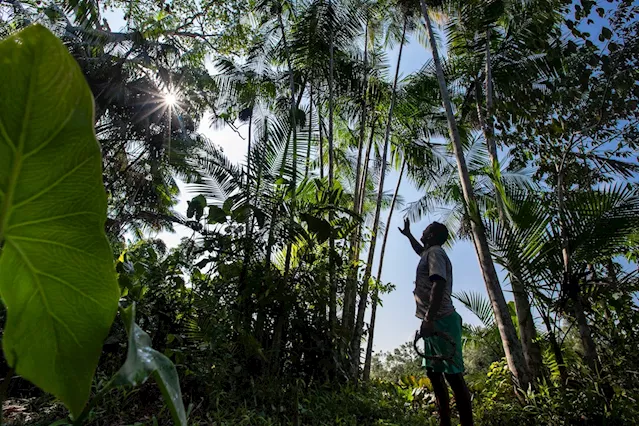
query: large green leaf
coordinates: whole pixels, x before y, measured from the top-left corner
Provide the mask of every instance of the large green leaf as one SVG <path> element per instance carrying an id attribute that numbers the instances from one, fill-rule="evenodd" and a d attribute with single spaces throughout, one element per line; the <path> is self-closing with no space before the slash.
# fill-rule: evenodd
<path id="1" fill-rule="evenodd" d="M 0 42 L 0 247 L 0 291 L 7 310 L 3 347 L 7 362 L 23 377 L 62 400 L 74 416 L 80 413 L 88 398 L 92 379 L 104 341 L 115 315 L 119 296 L 110 247 L 103 230 L 106 217 L 106 197 L 102 182 L 100 149 L 93 132 L 93 101 L 91 93 L 77 64 L 60 41 L 43 26 L 32 26 Z"/>
<path id="2" fill-rule="evenodd" d="M 127 359 L 112 381 L 112 385 L 116 386 L 125 385 L 135 386 L 144 383 L 151 374 L 160 388 L 166 403 L 169 407 L 176 425 L 187 425 L 185 409 L 183 403 L 178 376 L 174 365 L 168 358 L 151 347 L 151 338 L 135 322 L 135 303 L 128 307 L 120 309 L 123 321 L 127 330 L 129 341 Z"/>

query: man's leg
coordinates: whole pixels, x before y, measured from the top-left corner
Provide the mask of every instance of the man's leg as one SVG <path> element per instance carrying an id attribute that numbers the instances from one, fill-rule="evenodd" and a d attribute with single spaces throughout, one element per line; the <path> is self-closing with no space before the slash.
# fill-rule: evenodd
<path id="1" fill-rule="evenodd" d="M 447 381 L 451 387 L 455 397 L 456 403 L 460 417 L 461 426 L 473 426 L 473 419 L 470 393 L 463 376 L 460 372 L 456 374 L 445 374 Z"/>
<path id="2" fill-rule="evenodd" d="M 437 402 L 439 415 L 440 415 L 440 426 L 451 426 L 450 403 L 448 389 L 442 373 L 427 371 L 427 375 L 430 380 L 433 387 Z"/>

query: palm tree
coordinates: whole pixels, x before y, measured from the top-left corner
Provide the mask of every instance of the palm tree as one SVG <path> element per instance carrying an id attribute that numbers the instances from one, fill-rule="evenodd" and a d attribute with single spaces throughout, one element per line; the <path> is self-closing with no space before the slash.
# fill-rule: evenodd
<path id="1" fill-rule="evenodd" d="M 386 250 L 386 245 L 392 218 L 398 196 L 399 189 L 401 184 L 407 160 L 403 159 L 393 196 L 386 223 L 384 232 L 376 277 L 377 284 L 374 289 L 371 299 L 372 299 L 371 314 L 368 330 L 368 338 L 363 375 L 363 380 L 368 381 L 370 376 L 373 345 L 375 326 L 377 307 L 379 294 L 378 289 L 381 278 L 382 270 L 384 262 L 384 257 Z"/>
<path id="2" fill-rule="evenodd" d="M 445 78 L 439 55 L 431 21 L 425 0 L 420 0 L 421 7 L 427 30 L 443 104 L 446 113 L 450 134 L 467 211 L 471 219 L 471 229 L 480 265 L 502 339 L 506 358 L 510 369 L 522 387 L 526 387 L 530 381 L 529 374 L 515 328 L 510 320 L 508 309 L 492 259 L 483 225 L 479 218 L 478 209 L 463 152 L 459 131 L 453 111 Z"/>
<path id="3" fill-rule="evenodd" d="M 599 190 L 573 191 L 563 194 L 563 203 L 558 203 L 557 194 L 546 192 L 507 191 L 504 199 L 511 222 L 510 231 L 505 231 L 498 221 L 490 225 L 490 240 L 498 263 L 511 266 L 518 265 L 517 273 L 525 286 L 539 301 L 538 309 L 546 326 L 558 365 L 563 365 L 562 352 L 556 338 L 550 316 L 542 307 L 547 306 L 565 315 L 572 315 L 582 339 L 584 357 L 588 365 L 595 369 L 597 362 L 597 355 L 587 339 L 593 339 L 582 302 L 585 298 L 585 290 L 600 280 L 588 273 L 590 268 L 600 264 L 608 264 L 609 259 L 625 252 L 628 245 L 628 236 L 637 231 L 637 188 L 618 185 Z M 567 262 L 571 269 L 567 272 Z"/>
<path id="4" fill-rule="evenodd" d="M 532 84 L 549 76 L 547 70 L 553 68 L 545 59 L 544 53 L 545 43 L 539 35 L 543 28 L 548 31 L 556 25 L 559 17 L 554 15 L 553 8 L 546 8 L 547 1 L 526 4 L 507 2 L 470 2 L 459 6 L 449 27 L 452 50 L 457 56 L 472 64 L 469 73 L 471 80 L 470 92 L 475 94 L 477 120 L 484 137 L 492 169 L 497 171 L 499 163 L 498 153 L 495 142 L 493 105 L 494 101 L 494 86 L 493 69 L 497 66 L 501 77 L 518 75 L 518 86 L 528 76 Z M 528 366 L 533 377 L 537 376 L 542 361 L 539 349 L 535 342 L 536 335 L 528 296 L 516 273 L 512 273 L 511 283 L 518 316 L 518 323 L 523 351 Z M 500 197 L 495 200 L 499 220 L 505 227 L 509 225 Z M 513 84 L 513 79 L 508 77 L 497 82 L 499 90 L 508 90 L 508 86 Z M 482 83 L 482 73 L 483 67 L 485 95 L 483 109 Z M 492 178 L 496 185 L 500 185 L 500 179 L 497 175 Z"/>
<path id="5" fill-rule="evenodd" d="M 307 4 L 300 4 L 295 16 L 296 23 L 293 25 L 290 45 L 294 60 L 294 65 L 314 89 L 314 101 L 309 104 L 311 109 L 315 106 L 317 116 L 319 139 L 318 148 L 318 167 L 321 179 L 325 177 L 325 165 L 328 165 L 329 188 L 336 186 L 341 178 L 340 161 L 337 144 L 341 141 L 336 132 L 336 121 L 340 119 L 341 111 L 336 111 L 336 107 L 344 108 L 345 99 L 352 98 L 352 82 L 358 78 L 359 61 L 351 51 L 355 37 L 359 37 L 362 20 L 362 14 L 356 4 L 336 4 L 332 1 L 315 0 Z M 330 294 L 329 313 L 332 323 L 336 322 L 338 290 L 335 274 L 334 256 L 332 254 L 329 270 L 330 282 L 336 284 Z M 335 253 L 335 241 L 329 240 L 330 252 Z M 360 85 L 355 85 L 354 92 L 360 91 Z"/>
<path id="6" fill-rule="evenodd" d="M 400 44 L 392 88 L 383 146 L 381 153 L 380 175 L 378 183 L 378 197 L 375 210 L 367 260 L 363 277 L 363 283 L 360 292 L 355 324 L 354 333 L 351 342 L 351 354 L 354 365 L 354 377 L 357 377 L 357 372 L 360 362 L 360 348 L 364 324 L 364 318 L 369 289 L 369 282 L 371 277 L 377 237 L 378 227 L 378 223 L 380 218 L 382 197 L 384 190 L 384 186 L 387 164 L 387 155 L 389 146 L 391 129 L 399 74 L 400 63 L 409 20 L 408 14 L 404 12 L 402 32 L 400 40 Z"/>
<path id="7" fill-rule="evenodd" d="M 367 183 L 370 177 L 371 152 L 380 135 L 378 125 L 386 111 L 381 110 L 386 104 L 390 89 L 386 83 L 382 81 L 382 71 L 386 65 L 382 60 L 379 46 L 375 46 L 368 54 L 368 63 L 363 67 L 366 81 L 364 94 L 366 101 L 359 118 L 358 155 L 355 178 L 356 188 L 354 199 L 354 209 L 361 217 L 365 212 L 365 199 L 367 195 Z M 350 260 L 353 266 L 345 294 L 343 318 L 343 327 L 348 334 L 352 336 L 356 312 L 356 297 L 359 267 L 357 266 L 360 256 L 363 227 L 359 227 L 352 236 L 350 241 L 351 255 Z M 382 16 L 375 16 L 369 23 L 365 32 L 369 32 L 375 40 L 376 33 Z"/>
<path id="8" fill-rule="evenodd" d="M 418 177 L 434 183 L 438 177 L 443 175 L 446 171 L 437 151 L 430 149 L 429 141 L 432 136 L 439 135 L 440 127 L 438 121 L 437 104 L 432 93 L 424 88 L 433 82 L 427 78 L 426 85 L 423 79 L 424 75 L 420 73 L 407 78 L 403 87 L 397 95 L 398 99 L 394 111 L 394 118 L 397 124 L 394 128 L 394 140 L 391 157 L 396 159 L 396 163 L 401 162 L 398 180 L 385 228 L 376 277 L 377 282 L 372 297 L 371 317 L 368 330 L 368 341 L 365 359 L 363 378 L 368 381 L 370 374 L 374 334 L 380 282 L 392 216 L 396 200 L 405 169 L 409 168 L 409 176 L 413 178 Z"/>
<path id="9" fill-rule="evenodd" d="M 474 292 L 457 292 L 452 294 L 452 297 L 459 301 L 462 305 L 476 316 L 482 324 L 481 326 L 472 326 L 467 324 L 463 324 L 463 348 L 470 344 L 475 345 L 482 345 L 488 349 L 496 361 L 502 358 L 503 354 L 501 339 L 499 331 L 496 324 L 491 304 L 488 299 L 480 293 Z M 515 318 L 515 309 L 513 302 L 509 302 L 510 314 Z"/>
<path id="10" fill-rule="evenodd" d="M 328 84 L 329 88 L 329 110 L 328 149 L 329 165 L 328 175 L 329 189 L 333 191 L 334 185 L 334 86 L 333 82 L 334 74 L 334 30 L 332 21 L 330 25 L 329 62 Z M 337 317 L 336 313 L 337 305 L 337 287 L 334 261 L 335 241 L 333 235 L 329 238 L 329 260 L 330 300 L 329 315 L 331 327 L 330 332 L 331 334 L 335 333 Z M 333 7 L 332 0 L 329 0 L 329 16 L 333 15 Z M 330 211 L 329 221 L 333 221 L 333 216 Z"/>
<path id="11" fill-rule="evenodd" d="M 370 25 L 373 5 L 366 5 L 366 15 L 364 29 L 363 70 L 362 76 L 363 82 L 360 97 L 361 106 L 360 104 L 359 130 L 355 178 L 354 200 L 353 211 L 360 213 L 361 181 L 363 154 L 367 125 L 369 85 L 370 78 L 368 69 L 369 65 L 368 60 L 370 37 Z M 355 273 L 350 278 L 345 289 L 344 302 L 343 327 L 348 333 L 352 328 L 354 315 L 357 286 L 357 272 L 358 268 L 353 268 Z M 353 233 L 350 242 L 351 263 L 355 263 L 359 254 L 358 245 L 358 239 L 359 230 Z"/>

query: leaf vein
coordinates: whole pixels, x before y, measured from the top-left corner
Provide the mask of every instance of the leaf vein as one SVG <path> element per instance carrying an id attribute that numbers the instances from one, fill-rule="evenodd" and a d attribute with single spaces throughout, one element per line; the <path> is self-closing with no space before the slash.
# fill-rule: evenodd
<path id="1" fill-rule="evenodd" d="M 7 244 L 12 246 L 16 249 L 17 253 L 21 256 L 27 267 L 33 276 L 36 287 L 37 292 L 39 293 L 44 305 L 46 311 L 53 319 L 53 316 L 47 299 L 45 295 L 40 282 L 35 272 L 35 269 L 31 263 L 26 255 L 19 246 L 12 241 L 7 239 Z M 55 345 L 55 352 L 57 357 L 59 350 L 59 344 L 55 327 L 53 327 L 56 335 L 56 339 L 54 339 Z M 30 298 L 30 301 L 33 296 L 33 294 Z"/>
<path id="2" fill-rule="evenodd" d="M 10 239 L 15 240 L 19 240 L 33 242 L 58 246 L 74 251 L 78 252 L 83 254 L 97 259 L 102 260 L 100 257 L 78 248 L 67 244 L 41 238 L 37 238 L 18 236 L 10 236 Z M 6 239 L 9 240 L 9 238 Z"/>
<path id="3" fill-rule="evenodd" d="M 57 129 L 56 128 L 49 138 L 44 141 L 40 145 L 29 152 L 23 154 L 23 159 L 27 159 L 31 156 L 36 154 L 43 149 L 60 134 L 72 117 L 75 112 L 78 102 L 79 104 L 79 98 L 69 113 L 64 119 L 61 124 Z"/>
<path id="4" fill-rule="evenodd" d="M 29 198 L 13 205 L 12 210 L 20 207 L 23 205 L 33 201 L 46 193 L 63 181 L 68 177 L 74 173 L 88 162 L 93 159 L 93 156 L 90 156 L 79 164 L 63 175 L 57 180 L 50 185 L 40 191 Z"/>
<path id="5" fill-rule="evenodd" d="M 27 96 L 25 104 L 25 109 L 18 144 L 16 149 L 21 155 L 23 152 L 25 136 L 29 125 L 29 120 L 31 113 L 33 97 L 35 86 L 35 81 L 37 78 L 37 66 L 39 66 L 34 63 L 37 61 L 37 54 L 32 56 L 32 63 L 30 68 L 31 72 L 29 76 L 29 81 L 27 91 Z"/>
<path id="6" fill-rule="evenodd" d="M 31 221 L 21 222 L 11 226 L 7 228 L 7 232 L 12 229 L 24 226 L 36 224 L 43 223 L 60 219 L 70 217 L 82 215 L 98 215 L 98 213 L 89 211 L 81 211 L 83 212 L 78 212 L 60 215 L 45 218 Z"/>
<path id="7" fill-rule="evenodd" d="M 47 313 L 57 322 L 65 328 L 67 332 L 73 339 L 80 348 L 82 346 L 75 334 L 66 323 L 59 318 L 51 309 L 38 276 L 39 271 L 33 266 L 26 255 L 18 245 L 13 242 L 8 240 L 7 243 L 12 245 L 20 255 L 28 268 L 32 274 L 37 285 L 38 290 L 45 306 Z M 58 341 L 56 338 L 56 355 L 58 352 Z"/>
<path id="8" fill-rule="evenodd" d="M 63 279 L 47 273 L 38 270 L 34 270 L 37 274 L 57 281 L 81 295 L 95 303 L 101 306 L 101 304 L 98 300 L 87 294 L 67 281 Z"/>
<path id="9" fill-rule="evenodd" d="M 0 122 L 0 133 L 12 150 L 14 152 L 15 152 L 17 148 L 7 133 L 3 123 L 1 119 Z"/>

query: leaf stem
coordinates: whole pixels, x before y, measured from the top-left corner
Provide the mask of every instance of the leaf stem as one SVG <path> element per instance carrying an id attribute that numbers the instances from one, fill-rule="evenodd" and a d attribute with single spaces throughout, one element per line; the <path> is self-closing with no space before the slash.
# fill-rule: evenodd
<path id="1" fill-rule="evenodd" d="M 78 418 L 73 421 L 73 426 L 81 425 L 86 419 L 89 415 L 91 411 L 104 397 L 112 388 L 113 390 L 114 375 L 105 386 L 103 386 L 89 403 L 78 417 Z"/>

